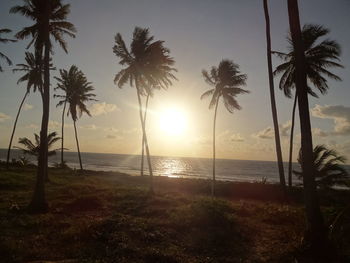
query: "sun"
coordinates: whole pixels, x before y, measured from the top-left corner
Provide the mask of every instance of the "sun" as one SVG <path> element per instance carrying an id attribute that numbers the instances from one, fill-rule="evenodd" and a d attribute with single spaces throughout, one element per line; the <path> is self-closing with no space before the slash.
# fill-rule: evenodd
<path id="1" fill-rule="evenodd" d="M 164 110 L 160 113 L 159 120 L 159 122 L 160 128 L 162 132 L 169 136 L 180 136 L 184 134 L 186 132 L 187 128 L 187 120 L 185 112 L 180 109 L 174 107 L 172 108 L 168 108 Z"/>

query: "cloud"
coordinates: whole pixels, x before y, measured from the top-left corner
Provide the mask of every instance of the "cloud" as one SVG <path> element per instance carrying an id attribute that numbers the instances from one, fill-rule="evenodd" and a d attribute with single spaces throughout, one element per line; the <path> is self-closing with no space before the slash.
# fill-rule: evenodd
<path id="1" fill-rule="evenodd" d="M 316 105 L 311 111 L 312 115 L 315 117 L 326 119 L 333 119 L 334 121 L 334 129 L 331 133 L 331 134 L 336 135 L 350 135 L 350 107 L 348 107 L 341 105 L 327 105 L 323 106 L 319 105 Z"/>
<path id="2" fill-rule="evenodd" d="M 38 125 L 34 124 L 28 124 L 30 125 L 26 125 L 25 128 L 36 129 L 40 128 L 39 127 Z"/>
<path id="3" fill-rule="evenodd" d="M 279 125 L 280 130 L 278 131 L 280 131 L 280 135 L 285 137 L 288 136 L 289 136 L 289 132 L 291 127 L 291 123 L 292 125 L 291 121 L 287 121 L 287 122 L 281 125 Z"/>
<path id="4" fill-rule="evenodd" d="M 25 103 L 23 107 L 24 111 L 26 111 L 30 110 L 34 108 L 34 106 L 29 104 Z"/>
<path id="5" fill-rule="evenodd" d="M 235 142 L 243 142 L 244 140 L 244 138 L 238 133 L 236 134 L 232 134 L 230 137 L 230 141 Z"/>
<path id="6" fill-rule="evenodd" d="M 117 137 L 118 136 L 108 134 L 107 136 L 106 134 L 106 138 L 109 139 L 116 139 Z"/>
<path id="7" fill-rule="evenodd" d="M 312 131 L 313 135 L 321 137 L 326 137 L 330 134 L 324 131 L 319 128 L 313 128 Z"/>
<path id="8" fill-rule="evenodd" d="M 3 122 L 10 119 L 12 118 L 8 115 L 0 112 L 0 122 Z"/>
<path id="9" fill-rule="evenodd" d="M 108 104 L 105 102 L 101 102 L 103 103 L 96 103 L 92 105 L 90 111 L 92 116 L 97 116 L 109 113 L 116 111 L 120 111 L 120 109 L 114 104 Z"/>
<path id="10" fill-rule="evenodd" d="M 87 124 L 89 125 L 80 126 L 80 128 L 85 129 L 92 130 L 96 130 L 99 128 L 94 124 Z"/>
<path id="11" fill-rule="evenodd" d="M 58 123 L 60 122 L 50 120 L 48 124 L 49 129 L 56 129 L 61 127 L 61 123 Z"/>
<path id="12" fill-rule="evenodd" d="M 264 139 L 272 139 L 274 136 L 274 132 L 272 128 L 270 127 L 268 127 L 263 130 L 258 132 L 259 133 L 253 134 L 253 137 Z"/>

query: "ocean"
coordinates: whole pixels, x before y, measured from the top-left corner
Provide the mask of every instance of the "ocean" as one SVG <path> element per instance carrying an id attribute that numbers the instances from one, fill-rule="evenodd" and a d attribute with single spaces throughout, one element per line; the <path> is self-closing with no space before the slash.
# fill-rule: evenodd
<path id="1" fill-rule="evenodd" d="M 227 159 L 216 159 L 216 180 L 234 181 L 261 182 L 265 178 L 269 184 L 279 182 L 277 163 L 272 161 L 235 160 Z M 195 178 L 210 179 L 212 175 L 212 159 L 206 158 L 178 157 L 152 156 L 152 164 L 154 176 L 164 176 L 184 178 Z M 140 170 L 141 156 L 137 155 L 116 154 L 94 153 L 84 153 L 81 154 L 84 169 L 102 171 L 116 171 L 133 175 L 140 175 Z M 65 152 L 65 159 L 70 167 L 75 168 L 79 168 L 78 156 L 76 152 Z M 60 162 L 60 155 L 58 151 L 58 154 L 49 158 L 49 165 L 53 165 Z M 11 150 L 11 158 L 18 158 L 23 155 L 19 150 Z M 7 150 L 4 149 L 0 149 L 0 159 L 5 161 Z M 34 157 L 26 156 L 32 163 L 36 163 Z M 145 174 L 148 174 L 147 161 L 145 157 Z M 286 179 L 287 174 L 288 163 L 284 164 Z M 297 163 L 293 163 L 293 169 L 300 169 Z M 294 177 L 293 179 L 294 183 L 301 183 Z M 345 167 L 350 171 L 350 165 Z"/>

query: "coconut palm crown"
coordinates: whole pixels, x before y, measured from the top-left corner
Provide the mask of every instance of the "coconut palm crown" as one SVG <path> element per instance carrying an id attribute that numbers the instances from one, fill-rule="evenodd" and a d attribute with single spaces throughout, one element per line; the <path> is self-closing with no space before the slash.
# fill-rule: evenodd
<path id="1" fill-rule="evenodd" d="M 16 42 L 16 40 L 5 38 L 1 37 L 1 34 L 6 34 L 12 32 L 10 29 L 0 29 L 0 43 Z M 12 62 L 4 53 L 0 52 L 0 58 L 4 59 L 10 67 L 12 64 Z M 0 67 L 0 72 L 3 72 L 3 70 L 1 66 Z"/>
<path id="2" fill-rule="evenodd" d="M 314 148 L 313 155 L 313 165 L 316 171 L 315 176 L 316 182 L 318 186 L 324 188 L 328 188 L 335 185 L 341 185 L 350 186 L 350 178 L 348 173 L 346 169 L 341 165 L 345 163 L 346 159 L 345 157 L 340 155 L 334 150 L 329 149 L 324 145 L 318 145 Z M 300 179 L 303 177 L 303 173 L 300 171 L 293 171 L 296 176 Z M 302 155 L 302 151 L 300 149 L 298 158 L 298 162 L 301 166 Z"/>
<path id="3" fill-rule="evenodd" d="M 343 66 L 335 61 L 340 61 L 341 48 L 335 40 L 326 39 L 319 42 L 319 39 L 329 33 L 328 29 L 318 25 L 307 24 L 302 27 L 302 35 L 306 64 L 306 72 L 308 83 L 308 93 L 317 98 L 317 94 L 311 89 L 310 83 L 322 94 L 326 93 L 329 87 L 327 82 L 326 77 L 338 81 L 342 79 L 327 69 L 331 68 L 343 68 Z M 281 65 L 277 66 L 274 72 L 274 76 L 282 74 L 279 84 L 279 88 L 284 91 L 285 95 L 290 98 L 292 97 L 292 91 L 295 87 L 295 80 L 296 76 L 295 65 L 295 52 L 290 34 L 287 38 L 289 44 L 288 53 L 273 51 L 272 53 L 276 55 L 284 61 Z"/>

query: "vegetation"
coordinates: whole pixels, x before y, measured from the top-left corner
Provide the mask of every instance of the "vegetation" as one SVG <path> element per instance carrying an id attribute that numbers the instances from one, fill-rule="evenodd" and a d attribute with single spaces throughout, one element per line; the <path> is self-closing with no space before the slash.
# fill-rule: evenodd
<path id="1" fill-rule="evenodd" d="M 6 163 L 8 168 L 10 158 L 10 154 L 12 143 L 16 128 L 18 119 L 22 109 L 22 107 L 26 99 L 29 94 L 32 88 L 34 93 L 38 90 L 42 90 L 42 81 L 43 71 L 38 62 L 38 58 L 33 53 L 27 52 L 25 54 L 25 58 L 26 64 L 16 64 L 17 68 L 13 69 L 13 72 L 24 72 L 24 75 L 18 79 L 17 84 L 23 82 L 27 82 L 26 90 L 25 94 L 21 102 L 17 113 L 12 132 L 9 144 Z M 51 70 L 55 69 L 50 64 Z"/>
<path id="2" fill-rule="evenodd" d="M 34 25 L 24 28 L 16 34 L 17 39 L 21 39 L 32 38 L 27 47 L 28 48 L 34 44 L 35 53 L 38 58 L 39 67 L 43 67 L 43 86 L 41 94 L 43 105 L 43 112 L 41 124 L 40 139 L 40 148 L 37 173 L 37 181 L 32 199 L 29 205 L 33 211 L 40 212 L 47 210 L 47 205 L 45 197 L 45 186 L 44 181 L 47 177 L 48 155 L 48 128 L 50 105 L 50 54 L 54 50 L 50 36 L 59 44 L 67 54 L 67 45 L 63 37 L 67 35 L 74 38 L 76 30 L 72 23 L 65 21 L 70 11 L 70 4 L 63 5 L 60 0 L 52 0 L 48 1 L 40 0 L 23 0 L 23 5 L 18 5 L 11 8 L 10 13 L 16 13 L 26 17 L 34 21 Z"/>
<path id="3" fill-rule="evenodd" d="M 346 161 L 345 157 L 341 156 L 334 150 L 327 149 L 327 147 L 323 145 L 318 145 L 314 148 L 313 155 L 313 165 L 316 172 L 315 177 L 317 185 L 322 188 L 330 188 L 334 186 L 346 186 L 350 187 L 350 178 L 348 173 L 342 165 Z M 300 180 L 303 176 L 302 171 L 294 171 Z M 302 156 L 302 152 L 300 149 L 299 153 L 298 162 L 301 166 Z"/>
<path id="4" fill-rule="evenodd" d="M 282 153 L 280 140 L 279 127 L 278 121 L 277 110 L 275 98 L 274 86 L 272 69 L 271 48 L 270 20 L 267 0 L 263 1 L 264 10 L 266 25 L 266 30 L 267 52 L 268 73 L 269 79 L 269 86 L 271 105 L 272 114 L 274 129 L 275 144 L 276 148 L 276 153 L 278 165 L 280 181 L 281 186 L 285 189 L 285 177 L 284 173 Z"/>
<path id="5" fill-rule="evenodd" d="M 214 88 L 209 90 L 202 94 L 201 99 L 211 96 L 211 100 L 209 104 L 209 109 L 215 108 L 214 109 L 213 136 L 213 172 L 211 193 L 213 197 L 215 194 L 215 144 L 216 119 L 218 106 L 221 97 L 227 110 L 231 113 L 235 110 L 240 110 L 241 108 L 236 99 L 237 95 L 242 94 L 248 93 L 250 92 L 241 88 L 241 87 L 246 85 L 247 75 L 243 74 L 240 74 L 239 65 L 229 60 L 222 60 L 217 67 L 211 67 L 210 73 L 203 69 L 202 74 L 207 84 L 213 86 Z"/>
<path id="6" fill-rule="evenodd" d="M 3 28 L 4 29 L 0 29 L 0 43 L 16 42 L 17 41 L 13 39 L 5 38 L 1 37 L 1 34 L 5 34 L 13 32 L 9 29 Z M 4 53 L 0 52 L 0 58 L 5 60 L 10 67 L 12 64 L 12 62 Z M 3 70 L 0 64 L 0 72 L 3 72 Z"/>
<path id="7" fill-rule="evenodd" d="M 39 158 L 40 146 L 40 137 L 38 134 L 34 134 L 35 140 L 34 144 L 30 139 L 29 139 L 25 137 L 23 138 L 19 138 L 18 143 L 22 145 L 22 147 L 15 146 L 17 147 L 14 148 L 20 149 L 26 156 L 26 154 L 34 156 L 38 158 Z M 52 149 L 52 148 L 57 141 L 61 140 L 61 138 L 57 137 L 57 133 L 55 132 L 50 132 L 48 136 L 48 156 L 51 156 L 56 154 L 57 149 Z"/>
<path id="8" fill-rule="evenodd" d="M 142 145 L 145 145 L 149 171 L 151 181 L 150 187 L 153 192 L 152 179 L 153 181 L 153 174 L 149 148 L 145 127 L 145 116 L 142 111 L 142 106 L 141 95 L 151 95 L 154 88 L 167 88 L 172 84 L 171 80 L 176 78 L 172 72 L 177 70 L 171 67 L 174 65 L 174 60 L 169 56 L 170 50 L 163 46 L 164 42 L 163 40 L 153 41 L 154 37 L 149 35 L 149 30 L 136 27 L 133 33 L 133 39 L 130 45 L 130 50 L 128 50 L 121 34 L 117 33 L 115 37 L 115 43 L 113 50 L 116 56 L 120 58 L 119 64 L 126 67 L 116 74 L 114 81 L 121 89 L 128 81 L 132 88 L 135 84 L 139 108 L 139 112 L 142 129 Z M 141 175 L 143 172 L 143 166 L 141 169 Z"/>
<path id="9" fill-rule="evenodd" d="M 64 133 L 64 117 L 66 105 L 68 102 L 68 107 L 67 116 L 71 115 L 73 121 L 78 154 L 79 159 L 80 169 L 83 170 L 78 137 L 77 132 L 76 123 L 78 116 L 81 117 L 84 112 L 88 115 L 91 116 L 91 115 L 85 103 L 89 101 L 97 101 L 93 98 L 97 95 L 91 93 L 94 89 L 90 82 L 88 82 L 86 77 L 83 72 L 74 65 L 70 67 L 69 71 L 65 70 L 60 70 L 60 78 L 57 77 L 55 78 L 58 82 L 56 89 L 62 90 L 64 93 L 64 95 L 56 95 L 54 96 L 63 99 L 56 106 L 64 105 L 63 109 L 62 118 L 62 136 Z M 63 151 L 63 140 L 62 138 L 61 155 L 61 164 L 64 168 Z"/>
<path id="10" fill-rule="evenodd" d="M 343 66 L 335 61 L 339 61 L 340 59 L 341 50 L 339 45 L 335 40 L 326 39 L 318 43 L 320 38 L 326 36 L 330 31 L 322 26 L 310 24 L 305 24 L 302 29 L 301 34 L 303 41 L 305 60 L 305 67 L 308 86 L 308 94 L 315 97 L 318 97 L 316 92 L 312 88 L 313 85 L 321 94 L 325 94 L 329 88 L 326 77 L 330 78 L 337 81 L 341 81 L 340 77 L 330 72 L 327 68 L 343 68 Z M 292 98 L 292 91 L 295 87 L 296 70 L 295 65 L 296 59 L 291 36 L 288 36 L 287 40 L 289 44 L 289 53 L 273 52 L 275 54 L 285 62 L 278 66 L 277 66 L 274 72 L 275 76 L 282 74 L 279 84 L 279 88 L 284 91 L 285 97 Z M 289 164 L 288 173 L 288 183 L 290 187 L 292 184 L 292 166 L 293 144 L 295 117 L 296 104 L 298 96 L 295 92 L 292 114 L 292 122 L 290 136 Z"/>
<path id="11" fill-rule="evenodd" d="M 217 182 L 216 191 L 218 198 L 213 199 L 205 197 L 209 189 L 206 180 L 168 178 L 164 177 L 154 177 L 155 195 L 149 195 L 147 178 L 115 173 L 85 171 L 86 176 L 75 176 L 74 170 L 50 169 L 50 181 L 47 185 L 47 196 L 52 207 L 47 214 L 33 215 L 25 212 L 25 207 L 30 191 L 35 181 L 35 170 L 31 168 L 17 168 L 10 171 L 1 170 L 2 178 L 0 185 L 0 252 L 3 262 L 55 261 L 65 260 L 75 262 L 220 262 L 302 262 L 298 250 L 304 229 L 301 189 L 293 188 L 292 199 L 287 202 L 283 202 L 283 194 L 277 185 L 262 184 Z M 321 193 L 321 203 L 328 222 L 334 222 L 335 217 L 342 211 L 350 197 L 348 191 L 339 191 L 330 196 Z M 350 256 L 349 243 L 350 230 L 342 220 L 347 218 L 348 213 L 338 220 L 343 229 L 333 233 L 343 242 L 338 244 L 341 248 L 339 262 L 348 262 Z"/>

